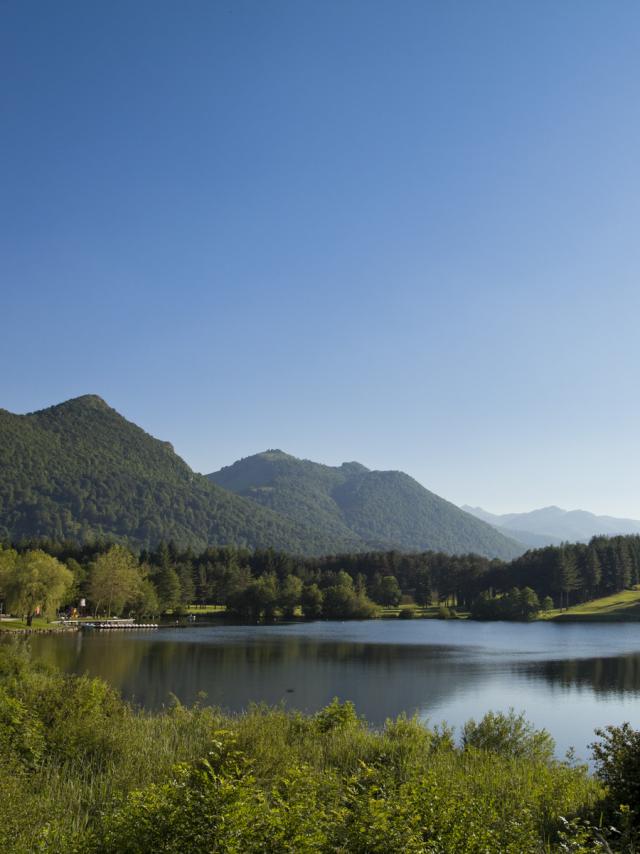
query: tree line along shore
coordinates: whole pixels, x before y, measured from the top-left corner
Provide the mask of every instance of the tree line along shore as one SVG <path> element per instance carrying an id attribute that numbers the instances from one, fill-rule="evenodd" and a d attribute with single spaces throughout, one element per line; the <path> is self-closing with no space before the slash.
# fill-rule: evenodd
<path id="1" fill-rule="evenodd" d="M 286 619 L 368 619 L 396 608 L 399 616 L 431 615 L 447 618 L 463 614 L 476 619 L 526 620 L 541 616 L 588 618 L 638 618 L 634 588 L 640 583 L 640 537 L 636 536 L 594 537 L 590 542 L 534 549 L 509 562 L 473 555 L 452 555 L 435 552 L 405 553 L 394 551 L 334 555 L 320 558 L 299 557 L 271 550 L 249 550 L 232 547 L 211 547 L 199 553 L 179 549 L 171 543 L 135 553 L 124 545 L 101 542 L 79 545 L 71 542 L 25 541 L 0 547 L 0 597 L 5 613 L 21 618 L 28 627 L 61 611 L 72 616 L 126 616 L 141 620 L 162 615 L 178 616 L 190 609 L 223 608 L 230 619 L 252 622 Z M 604 596 L 622 602 L 620 609 L 589 607 Z"/>

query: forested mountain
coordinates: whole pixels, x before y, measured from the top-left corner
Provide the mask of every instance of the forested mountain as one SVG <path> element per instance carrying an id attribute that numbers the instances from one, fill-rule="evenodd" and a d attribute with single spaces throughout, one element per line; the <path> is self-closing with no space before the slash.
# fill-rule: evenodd
<path id="1" fill-rule="evenodd" d="M 511 558 L 524 551 L 521 546 L 423 487 L 406 474 L 396 471 L 371 471 L 359 463 L 351 462 L 334 467 L 296 458 L 279 450 L 270 450 L 241 460 L 208 476 L 215 483 L 299 523 L 312 519 L 315 528 L 341 540 L 339 551 L 394 548 L 406 551 L 431 550 L 452 553 L 474 553 L 492 557 Z"/>
<path id="2" fill-rule="evenodd" d="M 640 534 L 640 521 L 636 520 L 599 515 L 581 510 L 566 511 L 554 505 L 524 513 L 517 513 L 498 515 L 490 513 L 479 507 L 472 507 L 465 505 L 462 509 L 493 526 L 503 533 L 531 546 L 557 545 L 561 542 L 588 542 L 593 536 L 610 536 Z"/>
<path id="3" fill-rule="evenodd" d="M 0 409 L 0 535 L 15 540 L 24 537 L 69 538 L 84 542 L 100 537 L 124 541 L 135 546 L 153 546 L 161 540 L 172 540 L 183 546 L 201 548 L 211 544 L 235 544 L 253 547 L 272 547 L 294 552 L 318 553 L 332 550 L 332 540 L 322 538 L 311 526 L 296 523 L 234 495 L 192 471 L 167 442 L 157 440 L 118 414 L 97 396 L 86 395 L 29 415 L 15 415 Z"/>
<path id="4" fill-rule="evenodd" d="M 389 549 L 467 552 L 509 559 L 523 550 L 487 525 L 430 492 L 401 472 L 373 472 L 354 462 L 334 468 L 296 459 L 278 451 L 252 456 L 208 477 L 193 472 L 167 442 L 159 441 L 117 413 L 98 396 L 88 395 L 28 415 L 15 415 L 0 409 L 0 536 L 10 540 L 41 537 L 89 542 L 97 538 L 126 542 L 134 547 L 152 547 L 161 541 L 173 541 L 181 547 L 201 548 L 229 544 L 252 548 L 272 548 L 296 554 L 314 555 Z"/>

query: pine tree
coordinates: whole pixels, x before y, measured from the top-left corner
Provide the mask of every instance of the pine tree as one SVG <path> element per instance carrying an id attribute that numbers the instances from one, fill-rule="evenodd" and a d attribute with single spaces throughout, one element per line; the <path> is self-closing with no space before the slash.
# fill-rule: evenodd
<path id="1" fill-rule="evenodd" d="M 154 579 L 158 597 L 161 612 L 165 613 L 178 607 L 181 600 L 181 590 L 180 581 L 177 573 L 170 564 L 165 564 L 156 575 Z"/>
<path id="2" fill-rule="evenodd" d="M 575 558 L 571 548 L 563 545 L 557 549 L 554 568 L 553 579 L 553 584 L 554 588 L 560 595 L 560 607 L 563 608 L 563 596 L 564 598 L 564 608 L 568 607 L 570 593 L 579 588 L 580 584 Z"/>
<path id="3" fill-rule="evenodd" d="M 632 565 L 630 553 L 624 537 L 617 538 L 615 580 L 617 590 L 622 590 L 630 586 L 632 571 Z"/>
<path id="4" fill-rule="evenodd" d="M 428 567 L 419 568 L 416 578 L 416 583 L 414 597 L 417 604 L 423 606 L 431 605 L 432 592 L 431 583 L 431 574 Z"/>
<path id="5" fill-rule="evenodd" d="M 584 568 L 583 572 L 584 584 L 590 598 L 594 598 L 602 580 L 602 569 L 597 550 L 593 544 L 590 544 L 586 551 L 584 562 Z"/>

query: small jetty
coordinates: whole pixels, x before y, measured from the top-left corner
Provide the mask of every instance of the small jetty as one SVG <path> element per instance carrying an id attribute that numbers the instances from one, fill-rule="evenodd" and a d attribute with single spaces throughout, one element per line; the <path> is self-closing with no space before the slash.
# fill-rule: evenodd
<path id="1" fill-rule="evenodd" d="M 145 629 L 150 630 L 159 628 L 159 624 L 155 623 L 137 623 L 132 619 L 124 619 L 113 618 L 107 619 L 88 621 L 66 621 L 76 623 L 79 629 L 84 631 L 105 630 L 113 631 L 132 630 L 138 630 Z"/>

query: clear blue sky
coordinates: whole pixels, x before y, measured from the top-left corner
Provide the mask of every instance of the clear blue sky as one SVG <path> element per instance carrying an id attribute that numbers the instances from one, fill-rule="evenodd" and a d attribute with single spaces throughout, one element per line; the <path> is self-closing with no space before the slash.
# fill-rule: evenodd
<path id="1" fill-rule="evenodd" d="M 640 518 L 640 333 L 640 4 L 633 2 L 487 2 L 336 2 L 193 2 L 43 2 L 4 0 L 0 5 L 0 272 L 1 278 L 0 407 L 24 413 L 91 391 L 176 449 L 196 470 L 207 472 L 270 446 L 331 464 L 354 458 L 373 468 L 401 468 L 447 499 L 506 513 L 551 503 Z"/>

